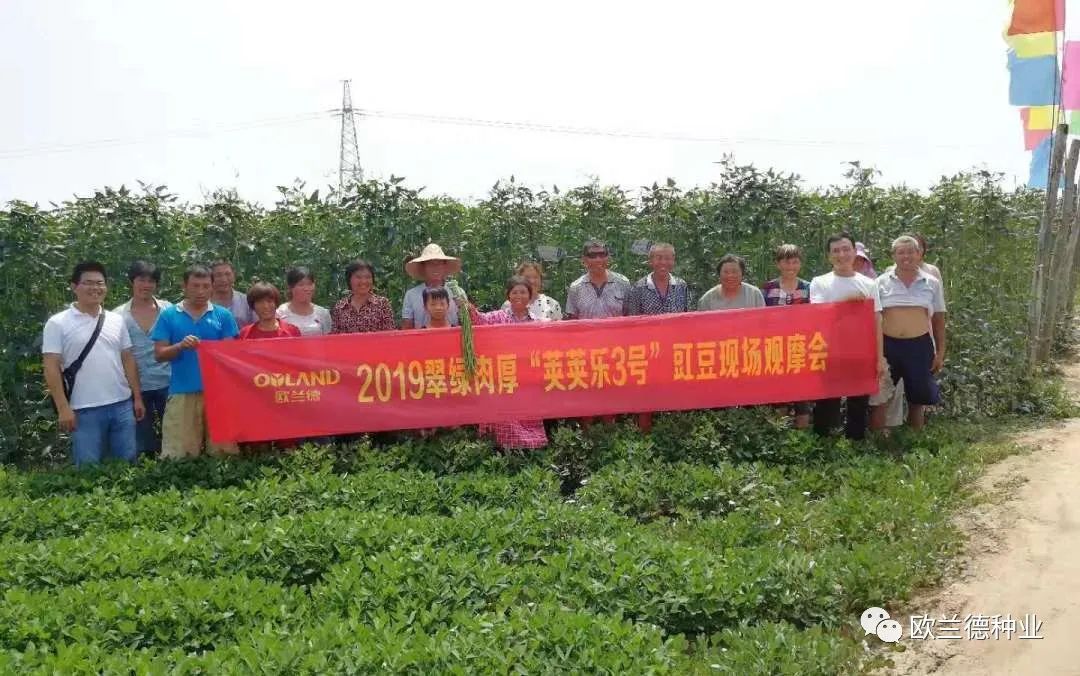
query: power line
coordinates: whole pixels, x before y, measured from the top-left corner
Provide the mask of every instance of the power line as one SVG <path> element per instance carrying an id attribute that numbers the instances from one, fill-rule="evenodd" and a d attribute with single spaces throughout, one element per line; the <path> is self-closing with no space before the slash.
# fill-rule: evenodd
<path id="1" fill-rule="evenodd" d="M 355 113 L 367 117 L 425 122 L 441 124 L 495 128 L 514 130 L 616 138 L 733 145 L 771 145 L 801 147 L 908 147 L 917 142 L 906 139 L 895 139 L 888 141 L 788 139 L 750 136 L 744 137 L 706 136 L 659 132 L 619 130 L 539 123 L 524 121 L 512 121 L 382 110 L 362 109 L 356 108 Z M 974 144 L 925 144 L 920 147 L 961 150 L 986 147 Z"/>
<path id="2" fill-rule="evenodd" d="M 301 124 L 313 121 L 330 119 L 339 111 L 332 109 L 235 123 L 219 124 L 206 127 L 194 127 L 164 131 L 137 137 L 101 139 L 89 141 L 64 144 L 52 144 L 0 150 L 0 159 L 14 159 L 33 156 L 140 144 L 158 140 L 173 138 L 194 138 L 254 129 Z"/>
<path id="3" fill-rule="evenodd" d="M 170 138 L 202 137 L 269 127 L 288 126 L 342 116 L 342 139 L 345 143 L 343 158 L 349 173 L 360 170 L 354 120 L 356 116 L 437 124 L 583 136 L 725 145 L 765 145 L 801 148 L 894 148 L 898 147 L 932 149 L 967 150 L 988 147 L 976 144 L 923 144 L 911 139 L 888 139 L 880 141 L 819 139 L 791 139 L 750 136 L 711 136 L 635 130 L 622 130 L 522 121 L 491 119 L 372 109 L 353 108 L 349 100 L 340 108 L 226 124 L 170 130 L 136 137 L 103 139 L 65 144 L 50 144 L 0 150 L 0 160 L 140 144 Z"/>

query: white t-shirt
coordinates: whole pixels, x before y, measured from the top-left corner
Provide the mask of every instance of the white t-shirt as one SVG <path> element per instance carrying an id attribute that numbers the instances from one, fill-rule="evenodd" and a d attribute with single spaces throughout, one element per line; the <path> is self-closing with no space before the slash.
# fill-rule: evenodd
<path id="1" fill-rule="evenodd" d="M 917 270 L 917 275 L 910 287 L 904 284 L 896 274 L 894 266 L 878 277 L 876 281 L 883 307 L 919 307 L 925 309 L 929 315 L 947 312 L 941 283 L 938 278 L 921 269 Z"/>
<path id="2" fill-rule="evenodd" d="M 811 304 L 837 302 L 850 300 L 854 297 L 872 298 L 874 302 L 874 310 L 878 312 L 882 310 L 881 301 L 877 285 L 875 280 L 859 273 L 855 273 L 848 277 L 836 275 L 834 271 L 813 278 L 810 285 L 810 300 Z"/>
<path id="3" fill-rule="evenodd" d="M 133 345 L 123 318 L 120 314 L 102 309 L 106 314 L 100 335 L 84 361 L 76 377 L 70 405 L 75 410 L 117 403 L 132 397 L 132 392 L 125 376 L 121 359 L 121 351 L 132 349 Z M 79 311 L 74 304 L 67 309 L 50 317 L 44 326 L 42 350 L 43 354 L 56 354 L 61 356 L 61 369 L 66 368 L 76 360 L 94 331 L 98 318 Z"/>
<path id="4" fill-rule="evenodd" d="M 331 314 L 325 307 L 313 304 L 313 313 L 306 315 L 295 314 L 290 308 L 288 303 L 284 303 L 277 309 L 277 317 L 299 328 L 302 336 L 312 336 L 325 335 L 331 333 Z"/>

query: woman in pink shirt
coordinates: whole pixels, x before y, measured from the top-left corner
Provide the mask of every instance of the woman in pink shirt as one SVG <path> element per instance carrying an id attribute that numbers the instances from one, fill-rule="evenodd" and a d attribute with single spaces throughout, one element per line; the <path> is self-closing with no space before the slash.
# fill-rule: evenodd
<path id="1" fill-rule="evenodd" d="M 468 309 L 473 322 L 480 325 L 509 324 L 550 320 L 534 318 L 529 311 L 529 307 L 536 294 L 530 282 L 522 276 L 516 275 L 507 280 L 506 295 L 510 306 L 482 314 L 469 302 Z M 501 449 L 530 449 L 546 447 L 548 441 L 542 419 L 480 424 L 479 431 L 482 435 L 490 434 Z"/>

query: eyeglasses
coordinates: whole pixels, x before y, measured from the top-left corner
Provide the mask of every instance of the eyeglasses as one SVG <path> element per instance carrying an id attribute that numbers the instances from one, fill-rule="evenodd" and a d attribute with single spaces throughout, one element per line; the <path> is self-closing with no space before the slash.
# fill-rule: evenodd
<path id="1" fill-rule="evenodd" d="M 85 287 L 94 288 L 106 288 L 106 281 L 82 281 L 78 284 Z"/>
<path id="2" fill-rule="evenodd" d="M 589 251 L 584 255 L 588 258 L 593 258 L 591 259 L 600 258 L 604 258 L 608 257 L 608 252 L 604 251 Z"/>

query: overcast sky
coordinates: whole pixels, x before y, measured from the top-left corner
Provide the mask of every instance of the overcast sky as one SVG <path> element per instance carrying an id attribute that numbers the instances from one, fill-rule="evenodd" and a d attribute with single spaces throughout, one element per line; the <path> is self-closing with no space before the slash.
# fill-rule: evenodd
<path id="1" fill-rule="evenodd" d="M 714 162 L 730 151 L 739 161 L 801 174 L 810 186 L 839 182 L 848 160 L 860 160 L 883 170 L 883 180 L 925 188 L 940 176 L 974 166 L 1005 172 L 1012 182 L 1026 180 L 1027 164 L 1016 110 L 1008 105 L 1003 29 L 1007 11 L 1004 1 L 969 0 L 702 2 L 300 2 L 2 0 L 0 9 L 0 200 L 58 201 L 109 184 L 162 183 L 192 202 L 216 187 L 236 188 L 245 198 L 272 203 L 276 186 L 300 179 L 314 187 L 337 182 L 339 121 L 328 112 L 341 104 L 341 80 L 350 77 L 357 109 L 515 121 L 699 138 L 695 141 L 570 135 L 370 117 L 357 120 L 360 159 L 368 176 L 404 175 L 410 185 L 465 198 L 482 197 L 494 181 L 514 175 L 530 185 L 576 185 L 595 177 L 632 188 L 671 176 L 684 185 L 707 183 L 718 174 Z"/>

